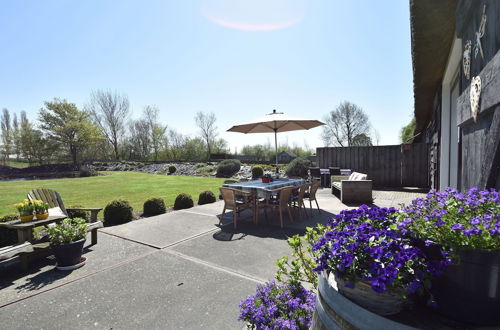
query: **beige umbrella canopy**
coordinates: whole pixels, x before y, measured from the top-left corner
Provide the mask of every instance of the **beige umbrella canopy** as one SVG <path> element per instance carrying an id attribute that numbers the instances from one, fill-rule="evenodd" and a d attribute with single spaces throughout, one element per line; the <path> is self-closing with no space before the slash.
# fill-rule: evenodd
<path id="1" fill-rule="evenodd" d="M 246 134 L 251 133 L 275 133 L 276 162 L 276 166 L 278 171 L 278 162 L 277 133 L 298 130 L 306 130 L 323 125 L 325 124 L 317 120 L 304 119 L 286 115 L 273 109 L 273 112 L 249 123 L 234 126 L 227 130 L 229 132 L 238 132 Z"/>

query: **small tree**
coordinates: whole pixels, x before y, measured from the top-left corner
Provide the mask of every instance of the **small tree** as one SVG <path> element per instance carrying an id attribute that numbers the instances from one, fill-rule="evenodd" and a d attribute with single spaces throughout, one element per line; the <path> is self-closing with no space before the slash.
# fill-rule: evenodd
<path id="1" fill-rule="evenodd" d="M 322 137 L 325 145 L 329 146 L 331 145 L 344 147 L 345 146 L 352 146 L 354 138 L 359 135 L 363 134 L 366 136 L 370 136 L 370 125 L 368 117 L 361 107 L 347 101 L 346 101 L 343 102 L 325 118 L 326 125 L 323 126 Z"/>
<path id="2" fill-rule="evenodd" d="M 212 148 L 214 141 L 218 135 L 216 129 L 217 131 L 217 126 L 215 125 L 216 119 L 215 114 L 211 112 L 211 113 L 198 112 L 195 117 L 195 121 L 200 130 L 200 136 L 205 143 L 207 150 L 207 160 L 210 159 L 210 155 L 212 152 Z"/>
<path id="3" fill-rule="evenodd" d="M 414 116 L 409 123 L 401 129 L 400 137 L 401 143 L 406 144 L 411 144 L 413 141 L 415 128 L 416 126 L 416 120 Z"/>
<path id="4" fill-rule="evenodd" d="M 47 130 L 49 138 L 67 148 L 67 150 L 72 160 L 73 164 L 77 164 L 79 153 L 86 148 L 97 143 L 102 137 L 98 129 L 90 120 L 90 116 L 87 112 L 81 111 L 77 108 L 75 104 L 57 98 L 50 102 L 45 102 L 45 108 L 40 109 L 39 114 L 39 120 L 43 129 Z"/>
<path id="5" fill-rule="evenodd" d="M 154 153 L 154 160 L 156 161 L 158 160 L 158 156 L 167 139 L 166 140 L 166 136 L 167 126 L 160 123 L 158 119 L 159 109 L 155 106 L 146 106 L 144 110 L 144 119 L 148 125 L 150 136 L 151 147 Z"/>
<path id="6" fill-rule="evenodd" d="M 358 135 L 357 135 L 353 138 L 351 143 L 350 146 L 373 146 L 371 138 L 365 134 L 360 134 Z"/>

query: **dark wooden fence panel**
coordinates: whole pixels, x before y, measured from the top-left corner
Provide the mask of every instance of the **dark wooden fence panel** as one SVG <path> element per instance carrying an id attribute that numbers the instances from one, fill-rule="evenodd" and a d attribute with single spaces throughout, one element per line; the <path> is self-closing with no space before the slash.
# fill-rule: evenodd
<path id="1" fill-rule="evenodd" d="M 327 168 L 332 166 L 350 169 L 354 171 L 368 174 L 369 178 L 373 180 L 375 186 L 382 187 L 400 187 L 404 186 L 419 187 L 429 187 L 429 168 L 428 163 L 429 149 L 427 144 L 421 143 L 422 144 L 381 146 L 363 147 L 335 147 L 317 148 L 317 153 L 318 166 L 321 168 Z"/>

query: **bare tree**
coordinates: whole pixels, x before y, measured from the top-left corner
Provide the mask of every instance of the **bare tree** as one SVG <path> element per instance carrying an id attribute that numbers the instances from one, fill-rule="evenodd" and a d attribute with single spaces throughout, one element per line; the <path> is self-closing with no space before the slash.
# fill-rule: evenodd
<path id="1" fill-rule="evenodd" d="M 200 111 L 196 113 L 195 120 L 196 124 L 200 130 L 200 136 L 205 143 L 207 148 L 207 159 L 210 159 L 210 155 L 212 151 L 212 146 L 217 136 L 217 126 L 215 125 L 216 119 L 214 112 L 209 113 L 205 113 Z"/>
<path id="2" fill-rule="evenodd" d="M 172 156 L 172 160 L 180 160 L 181 153 L 186 139 L 182 134 L 172 129 L 171 128 L 168 132 L 168 137 L 170 145 L 170 148 L 169 148 L 171 156 Z"/>
<path id="3" fill-rule="evenodd" d="M 322 138 L 326 147 L 331 145 L 344 147 L 353 145 L 353 139 L 357 136 L 363 134 L 368 137 L 370 133 L 370 125 L 368 117 L 360 107 L 352 103 L 345 101 L 340 104 L 335 110 L 331 111 L 327 117 L 325 117 L 326 126 L 323 126 Z"/>
<path id="4" fill-rule="evenodd" d="M 131 159 L 145 159 L 149 156 L 150 152 L 150 134 L 149 125 L 147 121 L 143 119 L 135 120 L 129 123 L 129 137 L 128 141 L 129 157 Z"/>
<path id="5" fill-rule="evenodd" d="M 119 94 L 115 92 L 98 90 L 93 92 L 92 91 L 90 104 L 87 106 L 87 110 L 92 114 L 93 119 L 113 148 L 115 159 L 119 159 L 119 145 L 124 136 L 125 128 L 125 123 L 129 115 L 129 106 L 130 108 L 128 97 L 126 94 Z"/>
<path id="6" fill-rule="evenodd" d="M 159 153 L 166 140 L 166 136 L 165 134 L 167 130 L 167 126 L 159 123 L 158 119 L 159 109 L 155 106 L 146 106 L 143 113 L 144 119 L 148 124 L 150 133 L 150 138 L 151 144 L 154 154 L 154 160 L 157 161 Z"/>
<path id="7" fill-rule="evenodd" d="M 11 120 L 10 113 L 8 109 L 4 108 L 0 117 L 1 139 L 5 161 L 9 161 L 10 156 L 13 142 L 13 131 L 11 125 Z"/>

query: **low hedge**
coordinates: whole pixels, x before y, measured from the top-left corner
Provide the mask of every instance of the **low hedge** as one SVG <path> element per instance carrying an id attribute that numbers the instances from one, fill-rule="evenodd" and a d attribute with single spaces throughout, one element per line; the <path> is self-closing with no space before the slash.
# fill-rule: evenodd
<path id="1" fill-rule="evenodd" d="M 200 193 L 198 201 L 198 205 L 202 205 L 216 202 L 216 197 L 212 191 L 208 190 L 201 193 Z"/>
<path id="2" fill-rule="evenodd" d="M 161 198 L 150 198 L 144 203 L 143 207 L 143 211 L 144 215 L 149 216 L 157 215 L 161 214 L 166 213 L 166 208 L 164 200 Z"/>
<path id="3" fill-rule="evenodd" d="M 226 159 L 228 160 L 224 160 L 219 163 L 217 168 L 216 177 L 223 178 L 229 178 L 231 177 L 239 171 L 241 167 L 241 163 L 239 160 L 235 159 Z"/>
<path id="4" fill-rule="evenodd" d="M 174 204 L 174 210 L 177 210 L 190 208 L 194 206 L 194 203 L 192 198 L 191 195 L 184 193 L 180 193 L 176 198 Z"/>
<path id="5" fill-rule="evenodd" d="M 126 223 L 133 220 L 133 209 L 127 201 L 121 200 L 115 200 L 110 203 L 105 207 L 104 212 L 104 221 L 106 225 L 114 225 Z"/>

